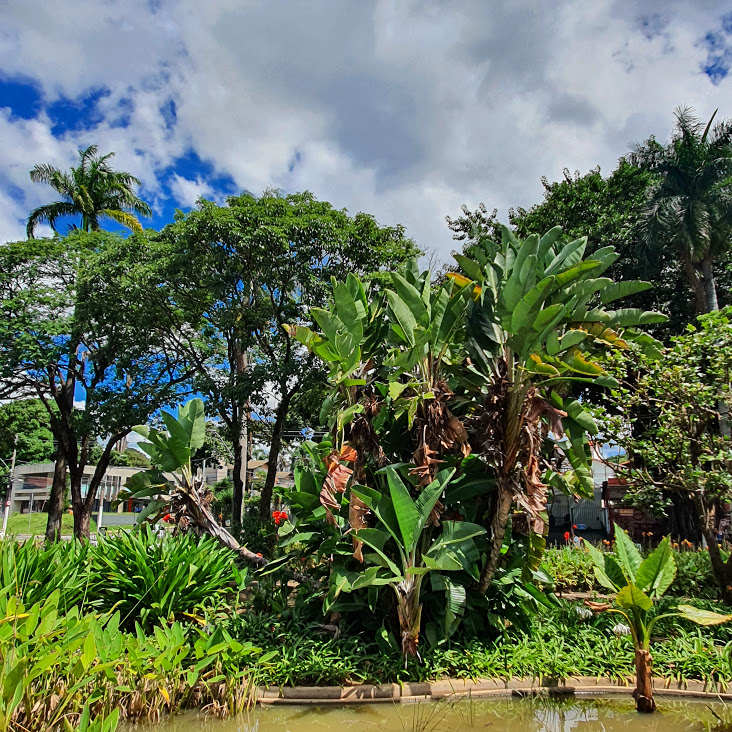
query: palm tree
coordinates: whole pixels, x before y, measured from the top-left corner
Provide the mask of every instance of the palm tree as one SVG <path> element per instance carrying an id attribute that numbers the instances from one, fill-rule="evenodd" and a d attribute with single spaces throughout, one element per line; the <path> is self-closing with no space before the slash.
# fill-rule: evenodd
<path id="1" fill-rule="evenodd" d="M 671 245 L 681 260 L 694 293 L 697 312 L 704 313 L 718 309 L 713 263 L 729 248 L 732 229 L 732 121 L 726 120 L 712 126 L 716 111 L 706 125 L 694 115 L 693 109 L 681 106 L 675 111 L 676 126 L 671 142 L 665 148 L 652 138 L 643 145 L 637 147 L 631 159 L 636 164 L 659 175 L 659 182 L 651 191 L 640 221 L 640 237 L 646 258 L 667 256 L 666 247 Z"/>
<path id="2" fill-rule="evenodd" d="M 46 222 L 55 230 L 55 223 L 59 217 L 81 215 L 81 230 L 88 231 L 100 230 L 99 218 L 107 217 L 134 231 L 141 231 L 142 227 L 136 215 L 147 217 L 151 216 L 151 208 L 134 193 L 133 186 L 140 186 L 140 180 L 126 172 L 113 170 L 108 163 L 115 153 L 98 156 L 98 146 L 92 145 L 84 150 L 79 150 L 77 156 L 79 164 L 68 172 L 64 172 L 49 164 L 36 165 L 30 172 L 30 177 L 33 182 L 47 183 L 62 196 L 63 200 L 40 206 L 30 213 L 27 224 L 27 237 L 33 238 L 35 228 L 39 223 Z"/>

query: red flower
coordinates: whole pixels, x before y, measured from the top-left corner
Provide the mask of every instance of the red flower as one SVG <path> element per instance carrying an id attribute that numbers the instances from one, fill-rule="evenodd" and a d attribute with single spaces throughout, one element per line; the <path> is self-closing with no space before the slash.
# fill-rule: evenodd
<path id="1" fill-rule="evenodd" d="M 568 531 L 566 531 L 564 535 L 565 541 L 567 541 L 567 543 L 570 539 L 570 532 Z"/>

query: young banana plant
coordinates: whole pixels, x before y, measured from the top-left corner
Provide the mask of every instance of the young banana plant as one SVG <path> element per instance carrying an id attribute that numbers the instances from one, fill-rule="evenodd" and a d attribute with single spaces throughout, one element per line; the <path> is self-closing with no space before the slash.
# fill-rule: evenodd
<path id="1" fill-rule="evenodd" d="M 562 400 L 555 388 L 576 382 L 609 385 L 615 383 L 592 358 L 592 354 L 608 348 L 628 348 L 631 341 L 648 350 L 657 351 L 656 341 L 635 329 L 637 325 L 666 321 L 665 315 L 633 309 L 608 310 L 604 307 L 619 298 L 648 289 L 650 282 L 616 282 L 600 276 L 619 256 L 612 247 L 601 248 L 584 260 L 586 238 L 565 243 L 557 226 L 542 236 L 532 235 L 520 241 L 504 226 L 500 244 L 485 239 L 456 258 L 463 273 L 448 274 L 459 284 L 476 288 L 480 295 L 468 305 L 466 345 L 473 364 L 464 375 L 464 382 L 483 407 L 476 412 L 485 457 L 496 473 L 497 501 L 492 522 L 492 546 L 481 573 L 480 589 L 485 592 L 496 569 L 512 505 L 516 503 L 527 513 L 532 530 L 540 538 L 545 532 L 547 491 L 549 483 L 569 494 L 592 495 L 593 488 L 588 435 L 597 434 L 597 426 L 578 400 Z M 549 430 L 572 468 L 564 472 L 547 469 L 549 464 L 542 462 L 540 447 Z"/>
<path id="2" fill-rule="evenodd" d="M 216 521 L 210 507 L 213 497 L 202 476 L 195 475 L 192 469 L 191 460 L 196 451 L 203 446 L 205 438 L 205 425 L 204 406 L 201 399 L 194 399 L 179 407 L 177 417 L 165 411 L 161 416 L 168 431 L 161 431 L 144 425 L 136 426 L 133 430 L 149 441 L 138 443 L 139 448 L 149 455 L 154 468 L 138 473 L 128 478 L 115 503 L 118 505 L 132 498 L 148 498 L 148 504 L 137 517 L 135 524 L 139 525 L 146 521 L 154 523 L 168 514 L 176 529 L 202 531 L 211 535 L 255 566 L 264 566 L 266 561 L 239 544 L 229 532 Z"/>
<path id="3" fill-rule="evenodd" d="M 424 576 L 431 571 L 447 572 L 463 570 L 478 579 L 478 552 L 473 542 L 473 538 L 486 533 L 481 526 L 467 522 L 442 521 L 440 534 L 434 539 L 430 515 L 454 474 L 454 469 L 444 470 L 413 499 L 394 465 L 383 469 L 389 493 L 362 486 L 355 486 L 351 489 L 375 515 L 378 523 L 375 528 L 360 528 L 356 535 L 366 548 L 365 559 L 372 566 L 364 572 L 354 573 L 341 566 L 331 574 L 329 601 L 334 601 L 341 592 L 349 592 L 365 587 L 387 585 L 393 588 L 396 598 L 402 648 L 405 659 L 417 655 L 421 622 L 421 587 Z M 465 588 L 444 578 L 440 585 L 446 590 L 448 609 L 454 622 L 463 611 L 465 602 Z"/>
<path id="4" fill-rule="evenodd" d="M 650 646 L 652 631 L 657 621 L 663 618 L 682 618 L 701 625 L 717 625 L 731 620 L 732 616 L 706 611 L 687 605 L 679 605 L 674 611 L 648 618 L 655 599 L 659 599 L 668 589 L 676 577 L 676 567 L 668 536 L 663 540 L 653 552 L 644 559 L 625 531 L 616 526 L 614 554 L 604 554 L 587 541 L 583 543 L 593 562 L 595 575 L 602 586 L 616 593 L 615 600 L 616 608 L 596 603 L 588 603 L 593 610 L 620 614 L 627 622 L 634 644 L 636 672 L 636 688 L 634 692 L 638 712 L 653 712 L 656 708 L 653 694 Z"/>

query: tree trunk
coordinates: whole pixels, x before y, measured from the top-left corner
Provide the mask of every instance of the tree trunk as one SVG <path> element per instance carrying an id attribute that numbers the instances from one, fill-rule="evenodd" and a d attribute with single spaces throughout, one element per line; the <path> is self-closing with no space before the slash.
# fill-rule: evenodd
<path id="1" fill-rule="evenodd" d="M 234 441 L 233 446 L 234 450 L 233 471 L 232 510 L 232 534 L 238 536 L 241 530 L 241 522 L 244 487 L 244 483 L 243 474 L 246 469 L 247 461 L 247 448 L 246 444 L 242 444 L 242 435 L 240 430 Z"/>
<path id="2" fill-rule="evenodd" d="M 695 501 L 702 529 L 702 534 L 708 546 L 709 556 L 713 574 L 718 585 L 723 599 L 728 604 L 732 604 L 732 555 L 726 562 L 722 556 L 717 540 L 716 533 L 712 524 L 712 517 L 710 512 L 706 510 L 703 500 L 700 498 Z"/>
<path id="3" fill-rule="evenodd" d="M 700 523 L 694 503 L 687 494 L 674 491 L 670 493 L 671 502 L 671 506 L 668 512 L 668 534 L 679 542 L 685 540 L 695 543 L 699 541 L 701 536 Z"/>
<path id="4" fill-rule="evenodd" d="M 273 429 L 267 465 L 267 474 L 264 486 L 261 493 L 259 505 L 260 516 L 263 521 L 267 520 L 270 514 L 273 490 L 275 484 L 278 460 L 281 447 L 282 433 L 290 402 L 293 394 L 283 390 L 283 398 L 278 408 Z"/>
<path id="5" fill-rule="evenodd" d="M 510 511 L 513 501 L 513 495 L 509 487 L 499 481 L 498 487 L 496 509 L 491 523 L 492 535 L 492 543 L 490 553 L 480 576 L 479 588 L 480 594 L 485 594 L 497 569 Z"/>
<path id="6" fill-rule="evenodd" d="M 695 311 L 697 315 L 707 313 L 706 302 L 704 287 L 700 279 L 694 266 L 688 258 L 689 257 L 683 256 L 683 267 L 690 285 L 694 294 Z"/>
<path id="7" fill-rule="evenodd" d="M 713 271 L 713 265 L 711 259 L 707 259 L 702 260 L 701 265 L 705 302 L 706 312 L 713 312 L 719 309 L 717 297 L 716 288 Z"/>
<path id="8" fill-rule="evenodd" d="M 74 518 L 74 537 L 82 541 L 88 541 L 90 537 L 90 531 L 91 507 L 85 502 L 75 502 L 72 507 Z"/>
<path id="9" fill-rule="evenodd" d="M 656 705 L 653 698 L 652 669 L 651 665 L 652 659 L 649 651 L 644 649 L 636 649 L 635 654 L 636 676 L 636 688 L 633 695 L 635 699 L 637 711 L 643 713 L 653 713 L 656 709 Z"/>
<path id="10" fill-rule="evenodd" d="M 62 520 L 65 500 L 66 478 L 67 465 L 66 461 L 61 455 L 57 455 L 55 463 L 53 480 L 48 503 L 48 517 L 45 537 L 47 542 L 57 542 L 61 539 Z"/>

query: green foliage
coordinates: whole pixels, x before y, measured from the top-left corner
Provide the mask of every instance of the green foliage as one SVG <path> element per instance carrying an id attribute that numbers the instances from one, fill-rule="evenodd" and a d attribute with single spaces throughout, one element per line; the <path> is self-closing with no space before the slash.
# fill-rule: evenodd
<path id="1" fill-rule="evenodd" d="M 351 216 L 306 192 L 286 196 L 269 190 L 259 197 L 246 193 L 228 198 L 225 206 L 202 200 L 197 208 L 161 231 L 157 244 L 160 282 L 172 284 L 163 287 L 171 302 L 172 310 L 183 314 L 185 322 L 194 323 L 198 336 L 191 344 L 197 361 L 206 365 L 197 372 L 194 388 L 206 396 L 208 409 L 221 417 L 238 459 L 243 459 L 242 426 L 248 420 L 250 432 L 268 416 L 269 459 L 277 463 L 286 424 L 298 413 L 304 425 L 318 426 L 318 410 L 312 411 L 323 391 L 323 371 L 312 356 L 302 350 L 283 324 L 313 325 L 312 310 L 324 305 L 331 276 L 350 271 L 376 281 L 387 278 L 383 271 L 397 267 L 409 256 L 419 252 L 401 227 L 382 227 L 367 213 Z M 263 520 L 268 516 L 275 476 L 272 470 L 262 493 L 260 514 Z M 238 511 L 242 488 L 237 474 L 235 481 L 234 514 Z M 261 419 L 250 419 L 254 411 Z"/>
<path id="2" fill-rule="evenodd" d="M 19 543 L 9 539 L 0 543 L 0 592 L 15 595 L 19 601 L 28 606 L 44 601 L 54 592 L 58 592 L 57 605 L 64 612 L 82 604 L 87 594 L 89 579 L 90 545 L 83 545 L 75 541 L 44 545 L 40 545 L 30 541 Z"/>
<path id="3" fill-rule="evenodd" d="M 680 107 L 675 111 L 676 125 L 670 144 L 662 146 L 652 138 L 638 148 L 632 157 L 640 166 L 656 175 L 658 181 L 651 191 L 640 221 L 640 236 L 647 258 L 675 256 L 684 266 L 694 293 L 697 313 L 711 312 L 719 307 L 713 271 L 714 262 L 729 256 L 732 225 L 732 197 L 729 184 L 732 173 L 732 121 L 724 120 L 712 126 L 716 111 L 706 124 L 697 118 L 690 107 Z"/>
<path id="4" fill-rule="evenodd" d="M 148 632 L 153 626 L 194 614 L 202 613 L 220 603 L 230 590 L 239 588 L 246 581 L 246 571 L 242 574 L 235 568 L 235 554 L 221 547 L 213 538 L 188 535 L 173 537 L 167 533 L 162 538 L 146 528 L 139 532 L 121 532 L 111 538 L 99 538 L 99 547 L 92 551 L 86 604 L 104 611 L 119 610 L 123 625 L 134 627 L 137 622 Z"/>
<path id="5" fill-rule="evenodd" d="M 71 498 L 79 516 L 89 517 L 104 470 L 96 471 L 86 495 L 82 496 L 81 479 L 91 451 L 101 437 L 106 441 L 99 463 L 103 469 L 117 441 L 126 435 L 133 425 L 146 421 L 163 404 L 170 401 L 188 374 L 180 370 L 179 349 L 157 326 L 163 321 L 159 300 L 150 288 L 148 243 L 140 234 L 125 238 L 102 231 L 89 233 L 77 232 L 65 238 L 8 243 L 0 250 L 0 305 L 5 316 L 0 320 L 0 396 L 19 397 L 45 395 L 44 404 L 60 456 L 67 461 L 71 478 Z M 85 393 L 84 409 L 73 406 L 77 387 Z M 81 523 L 76 528 L 79 534 L 87 533 Z M 62 501 L 51 501 L 57 507 Z"/>
<path id="6" fill-rule="evenodd" d="M 587 552 L 579 550 L 572 546 L 565 546 L 557 549 L 547 549 L 542 558 L 542 566 L 551 578 L 555 590 L 559 592 L 587 592 L 597 588 L 593 562 Z"/>
<path id="7" fill-rule="evenodd" d="M 0 406 L 0 457 L 9 465 L 13 449 L 17 449 L 17 464 L 46 462 L 51 459 L 53 452 L 53 435 L 50 429 L 50 420 L 47 411 L 39 399 L 17 399 Z M 0 480 L 7 480 L 6 467 L 0 463 Z"/>
<path id="8" fill-rule="evenodd" d="M 41 602 L 28 607 L 7 593 L 0 594 L 0 654 L 3 683 L 0 692 L 0 730 L 59 730 L 76 728 L 112 732 L 119 717 L 157 721 L 165 713 L 196 705 L 206 706 L 219 716 L 240 711 L 252 701 L 251 667 L 261 651 L 250 643 L 236 641 L 225 630 L 219 629 L 210 634 L 190 629 L 178 622 L 156 628 L 147 637 L 139 626 L 131 635 L 120 631 L 120 612 L 103 615 L 83 615 L 75 608 L 65 614 L 58 611 L 59 596 L 58 589 Z"/>
<path id="9" fill-rule="evenodd" d="M 100 228 L 99 218 L 109 218 L 135 231 L 143 230 L 135 215 L 152 216 L 151 207 L 134 194 L 134 187 L 141 185 L 140 180 L 126 172 L 113 170 L 109 163 L 114 153 L 98 156 L 98 146 L 91 145 L 84 150 L 79 150 L 77 155 L 78 165 L 65 173 L 49 164 L 37 164 L 30 172 L 31 181 L 49 184 L 64 200 L 36 207 L 29 216 L 27 226 L 28 239 L 32 238 L 37 225 L 46 221 L 55 231 L 58 218 L 81 215 L 81 231 L 94 231 Z"/>
<path id="10" fill-rule="evenodd" d="M 320 415 L 330 426 L 334 441 L 305 445 L 303 459 L 295 471 L 295 490 L 285 494 L 294 522 L 280 530 L 281 548 L 305 544 L 323 556 L 334 556 L 326 608 L 342 609 L 338 594 L 369 588 L 351 606 L 375 608 L 381 584 L 394 586 L 404 653 L 414 655 L 422 610 L 420 600 L 422 578 L 429 570 L 432 591 L 447 593 L 443 613 L 428 610 L 445 636 L 453 632 L 469 601 L 469 590 L 484 596 L 496 569 L 508 556 L 503 540 L 509 520 L 526 551 L 519 592 L 513 567 L 500 579 L 511 598 L 504 607 L 518 606 L 520 593 L 540 595 L 534 583 L 544 545 L 548 483 L 573 495 L 593 492 L 588 437 L 599 431 L 581 401 L 560 396 L 575 382 L 603 387 L 616 383 L 595 360 L 608 349 L 640 348 L 658 356 L 657 343 L 636 326 L 665 320 L 663 315 L 631 308 L 611 310 L 606 305 L 651 286 L 641 282 L 614 283 L 602 275 L 618 257 L 609 246 L 584 259 L 586 240 L 562 241 L 559 228 L 520 241 L 504 226 L 500 243 L 482 239 L 456 258 L 464 274 L 452 272 L 438 287 L 411 262 L 403 274 L 392 273 L 390 286 L 369 298 L 361 280 L 350 273 L 343 283 L 333 279 L 328 307 L 312 309 L 319 331 L 296 322 L 286 327 L 289 333 L 328 365 L 331 390 Z M 471 540 L 462 557 L 433 556 L 431 546 L 452 546 L 452 532 Z M 511 517 L 514 501 L 519 515 Z"/>
<path id="11" fill-rule="evenodd" d="M 637 355 L 613 365 L 617 372 L 626 371 L 633 375 L 606 394 L 607 413 L 602 420 L 603 432 L 609 440 L 618 444 L 631 459 L 616 470 L 631 486 L 627 498 L 644 509 L 662 515 L 678 502 L 682 510 L 669 512 L 673 535 L 696 540 L 703 532 L 710 549 L 716 581 L 722 592 L 727 586 L 732 564 L 721 557 L 713 529 L 715 506 L 728 502 L 732 496 L 732 443 L 724 428 L 728 426 L 727 405 L 732 402 L 732 383 L 729 366 L 732 361 L 732 306 L 699 318 L 698 326 L 689 326 L 685 335 L 674 337 L 662 360 L 652 361 Z"/>
<path id="12" fill-rule="evenodd" d="M 637 650 L 649 650 L 651 634 L 657 618 L 649 619 L 649 613 L 653 606 L 653 600 L 661 598 L 672 584 L 676 575 L 676 567 L 668 536 L 644 559 L 635 545 L 624 530 L 616 526 L 614 554 L 603 554 L 588 542 L 583 542 L 593 562 L 596 576 L 602 586 L 616 593 L 615 601 L 619 608 L 609 611 L 621 614 L 628 622 Z M 666 612 L 664 617 L 678 617 L 703 625 L 714 625 L 727 622 L 732 619 L 732 615 L 724 615 L 708 611 L 701 611 L 689 605 L 679 605 L 675 612 Z"/>

